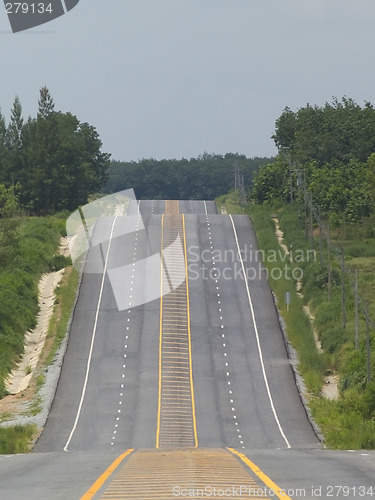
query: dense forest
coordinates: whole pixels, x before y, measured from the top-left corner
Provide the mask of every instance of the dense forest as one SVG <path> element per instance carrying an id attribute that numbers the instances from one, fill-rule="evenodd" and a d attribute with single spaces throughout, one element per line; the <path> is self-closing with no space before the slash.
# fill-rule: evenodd
<path id="1" fill-rule="evenodd" d="M 375 110 L 371 104 L 367 102 L 361 107 L 351 99 L 343 98 L 340 102 L 336 99 L 322 107 L 308 105 L 294 112 L 287 107 L 277 121 L 273 138 L 280 152 L 276 162 L 261 168 L 253 183 L 251 194 L 254 200 L 258 202 L 270 201 L 278 198 L 285 201 L 289 200 L 292 191 L 292 197 L 298 197 L 301 184 L 307 185 L 315 203 L 321 208 L 323 214 L 335 213 L 339 219 L 351 222 L 363 219 L 374 212 L 375 187 Z"/>
<path id="2" fill-rule="evenodd" d="M 40 91 L 37 117 L 24 120 L 20 101 L 17 96 L 14 100 L 8 125 L 0 111 L 0 184 L 18 201 L 23 213 L 45 215 L 63 209 L 74 210 L 78 205 L 86 203 L 89 194 L 98 190 L 106 181 L 106 173 L 111 155 L 101 152 L 102 144 L 95 128 L 87 123 L 81 123 L 74 114 L 56 111 L 53 99 L 48 89 L 44 86 Z"/>
<path id="3" fill-rule="evenodd" d="M 248 158 L 243 155 L 229 153 L 223 156 L 204 153 L 197 158 L 174 160 L 165 160 L 143 159 L 137 162 L 126 162 L 112 161 L 108 170 L 109 179 L 104 189 L 104 193 L 112 193 L 126 189 L 133 188 L 138 199 L 206 199 L 211 200 L 235 188 L 235 169 L 237 170 L 239 183 L 249 187 L 255 174 L 261 165 L 268 164 L 275 160 L 271 158 Z"/>

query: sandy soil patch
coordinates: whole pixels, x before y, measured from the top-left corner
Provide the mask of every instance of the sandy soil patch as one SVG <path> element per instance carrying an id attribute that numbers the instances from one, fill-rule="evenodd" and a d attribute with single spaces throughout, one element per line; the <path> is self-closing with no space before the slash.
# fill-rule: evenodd
<path id="1" fill-rule="evenodd" d="M 274 220 L 275 228 L 275 233 L 278 240 L 278 242 L 280 246 L 287 255 L 289 256 L 290 254 L 288 247 L 283 243 L 283 233 L 280 228 L 278 223 L 278 219 L 276 217 L 272 217 L 273 222 Z"/>
<path id="2" fill-rule="evenodd" d="M 6 381 L 6 389 L 11 394 L 17 394 L 25 390 L 29 384 L 39 360 L 39 358 L 44 346 L 48 331 L 49 322 L 52 315 L 55 299 L 55 289 L 59 284 L 64 273 L 64 269 L 59 271 L 43 275 L 39 282 L 39 306 L 40 310 L 37 317 L 37 324 L 34 330 L 26 333 L 24 347 L 24 354 L 17 368 L 13 370 Z"/>
<path id="3" fill-rule="evenodd" d="M 338 376 L 334 375 L 330 375 L 325 377 L 324 382 L 322 389 L 322 395 L 329 399 L 334 400 L 339 398 L 338 381 Z M 315 318 L 310 309 L 308 305 L 304 305 L 303 308 L 305 314 L 309 318 L 313 333 L 316 347 L 319 353 L 323 353 L 324 351 L 321 344 L 318 333 L 314 327 L 314 320 Z M 283 242 L 283 233 L 280 228 L 276 217 L 272 217 L 275 225 L 275 233 L 278 240 L 280 246 L 288 256 L 290 253 L 288 248 Z M 300 297 L 303 297 L 303 295 L 300 291 L 302 284 L 301 282 L 297 282 L 296 286 L 297 292 Z"/>
<path id="4" fill-rule="evenodd" d="M 336 375 L 328 375 L 330 376 L 326 376 L 324 380 L 324 384 L 322 388 L 322 395 L 326 398 L 331 400 L 335 400 L 339 399 L 339 392 L 338 387 L 339 377 Z"/>
<path id="5" fill-rule="evenodd" d="M 17 368 L 13 370 L 6 381 L 6 389 L 11 394 L 0 400 L 0 421 L 7 421 L 18 415 L 27 414 L 31 403 L 35 397 L 36 390 L 36 377 L 37 367 L 44 347 L 46 343 L 49 323 L 53 312 L 55 300 L 55 291 L 60 283 L 66 269 L 60 271 L 42 275 L 38 285 L 39 295 L 39 313 L 37 317 L 37 324 L 34 330 L 26 333 L 25 338 L 25 352 Z M 62 237 L 60 242 L 59 253 L 65 256 L 70 256 L 69 245 L 69 239 L 66 237 Z"/>

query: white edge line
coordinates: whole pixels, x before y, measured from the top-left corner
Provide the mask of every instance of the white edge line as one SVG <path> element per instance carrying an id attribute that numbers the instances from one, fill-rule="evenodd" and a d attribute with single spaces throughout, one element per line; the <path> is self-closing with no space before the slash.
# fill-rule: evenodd
<path id="1" fill-rule="evenodd" d="M 92 335 L 90 348 L 86 368 L 86 372 L 80 401 L 75 419 L 73 426 L 67 441 L 63 449 L 66 453 L 68 451 L 68 447 L 71 441 L 78 424 L 82 408 L 88 381 L 92 356 L 96 333 L 100 307 L 102 298 L 104 285 L 106 274 L 110 249 L 115 225 L 117 218 L 115 215 L 112 225 L 106 256 L 98 301 L 95 318 Z"/>
<path id="2" fill-rule="evenodd" d="M 274 404 L 269 385 L 264 363 L 262 350 L 256 321 L 255 316 L 253 305 L 249 288 L 248 283 L 246 278 L 246 274 L 242 257 L 239 245 L 237 234 L 232 216 L 229 214 L 233 229 L 237 247 L 238 253 L 240 260 L 244 276 L 244 280 L 246 288 L 255 332 L 259 356 L 264 380 L 268 396 L 272 410 L 276 423 L 283 438 L 288 448 L 292 448 L 283 430 L 278 417 Z"/>
<path id="3" fill-rule="evenodd" d="M 204 200 L 205 214 L 206 215 L 208 215 L 207 206 L 206 201 Z"/>

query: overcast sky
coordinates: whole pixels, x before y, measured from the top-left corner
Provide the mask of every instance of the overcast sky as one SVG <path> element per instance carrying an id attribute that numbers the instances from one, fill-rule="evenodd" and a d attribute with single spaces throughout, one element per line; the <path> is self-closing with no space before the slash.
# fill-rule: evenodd
<path id="1" fill-rule="evenodd" d="M 276 119 L 287 105 L 295 110 L 307 103 L 321 105 L 335 97 L 350 96 L 361 105 L 367 100 L 375 104 L 375 0 L 81 0 L 76 7 L 60 18 L 38 28 L 12 35 L 4 6 L 0 4 L 0 58 L 1 68 L 0 107 L 8 121 L 14 96 L 19 95 L 25 116 L 36 116 L 39 88 L 45 84 L 50 90 L 57 110 L 70 111 L 82 122 L 87 122 L 96 127 L 103 142 L 103 150 L 118 160 L 137 160 L 141 158 L 191 158 L 205 152 L 223 154 L 230 152 L 254 156 L 270 156 L 277 153 L 271 137 Z"/>

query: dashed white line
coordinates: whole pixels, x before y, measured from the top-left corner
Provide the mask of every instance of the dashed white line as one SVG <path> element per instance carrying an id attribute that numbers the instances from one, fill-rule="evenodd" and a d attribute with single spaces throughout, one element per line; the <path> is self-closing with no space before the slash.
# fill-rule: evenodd
<path id="1" fill-rule="evenodd" d="M 214 280 L 216 287 L 217 304 L 218 304 L 219 319 L 220 321 L 219 326 L 221 330 L 224 330 L 223 318 L 221 304 L 221 299 L 219 281 L 218 279 L 219 273 L 214 253 L 214 248 L 211 233 L 210 222 L 206 213 L 206 219 L 208 231 L 208 235 L 210 248 L 212 256 L 211 258 L 213 275 Z M 226 376 L 230 378 L 229 364 L 226 360 L 225 365 L 226 369 L 227 367 Z M 240 440 L 241 447 L 245 448 L 243 440 Z M 230 403 L 234 406 L 234 401 L 230 397 Z M 223 354 L 226 359 L 227 357 L 227 352 L 224 351 Z M 228 378 L 227 383 L 229 387 L 231 384 L 231 382 Z M 235 412 L 235 406 L 231 407 L 232 412 Z M 223 348 L 226 349 L 226 343 L 223 342 Z M 231 396 L 232 390 L 228 389 L 228 392 Z M 236 415 L 233 415 L 234 420 L 238 419 Z M 225 335 L 223 331 L 222 338 L 225 339 Z M 238 427 L 236 427 L 237 432 L 240 432 Z M 235 421 L 235 425 L 238 426 L 238 422 Z M 240 435 L 239 439 L 242 437 Z"/>

